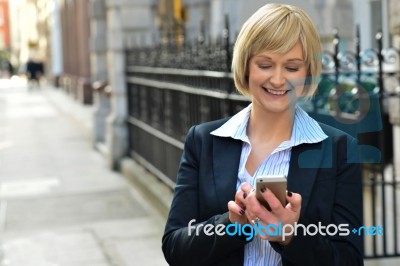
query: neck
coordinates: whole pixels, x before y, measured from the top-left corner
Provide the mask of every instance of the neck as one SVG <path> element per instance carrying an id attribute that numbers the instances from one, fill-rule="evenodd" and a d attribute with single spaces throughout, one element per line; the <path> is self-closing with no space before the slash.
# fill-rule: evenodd
<path id="1" fill-rule="evenodd" d="M 295 108 L 288 109 L 284 112 L 280 113 L 272 113 L 252 108 L 250 116 L 249 123 L 247 129 L 247 134 L 249 138 L 253 142 L 258 143 L 267 140 L 274 142 L 280 142 L 291 139 L 293 122 L 294 120 Z"/>

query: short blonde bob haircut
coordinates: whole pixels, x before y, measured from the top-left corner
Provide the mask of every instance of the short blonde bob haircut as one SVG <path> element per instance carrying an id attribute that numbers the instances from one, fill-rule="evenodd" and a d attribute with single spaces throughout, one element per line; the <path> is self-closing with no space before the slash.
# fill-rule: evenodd
<path id="1" fill-rule="evenodd" d="M 244 24 L 238 36 L 234 46 L 232 65 L 232 70 L 236 87 L 241 94 L 249 96 L 248 78 L 249 74 L 249 62 L 252 57 L 263 52 L 268 51 L 274 53 L 283 54 L 289 51 L 300 40 L 303 50 L 303 55 L 307 70 L 306 82 L 303 92 L 303 96 L 312 96 L 317 87 L 321 69 L 321 44 L 318 33 L 310 17 L 301 9 L 295 6 L 271 3 L 265 5 L 256 11 Z"/>

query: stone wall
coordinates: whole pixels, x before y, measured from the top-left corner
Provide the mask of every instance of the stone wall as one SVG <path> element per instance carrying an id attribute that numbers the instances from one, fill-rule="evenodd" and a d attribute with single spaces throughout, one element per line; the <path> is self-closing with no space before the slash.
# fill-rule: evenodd
<path id="1" fill-rule="evenodd" d="M 118 169 L 120 160 L 127 155 L 128 149 L 128 135 L 126 121 L 128 115 L 127 104 L 127 89 L 125 69 L 125 50 L 131 46 L 137 44 L 149 44 L 155 28 L 154 1 L 142 0 L 91 0 L 89 3 L 89 9 L 91 25 L 91 62 L 93 67 L 92 74 L 94 88 L 96 89 L 95 98 L 94 131 L 94 145 L 102 151 L 106 155 L 109 166 L 113 169 Z"/>
<path id="2" fill-rule="evenodd" d="M 393 39 L 392 40 L 392 45 L 398 49 L 400 49 L 400 5 L 398 0 L 390 0 L 389 5 L 390 6 L 389 11 L 390 9 L 389 18 L 389 29 Z"/>

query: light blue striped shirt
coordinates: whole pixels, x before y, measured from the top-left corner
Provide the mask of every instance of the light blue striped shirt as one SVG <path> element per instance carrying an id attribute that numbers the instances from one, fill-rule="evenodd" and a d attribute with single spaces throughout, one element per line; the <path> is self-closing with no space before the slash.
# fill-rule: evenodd
<path id="1" fill-rule="evenodd" d="M 237 183 L 237 191 L 243 182 L 247 182 L 255 188 L 255 180 L 257 176 L 266 175 L 283 175 L 287 176 L 289 169 L 289 164 L 292 147 L 305 143 L 315 143 L 320 142 L 327 137 L 317 122 L 298 106 L 296 107 L 291 139 L 283 142 L 258 166 L 253 176 L 248 173 L 245 168 L 246 162 L 251 150 L 251 144 L 248 138 L 246 131 L 249 119 L 252 104 L 251 104 L 235 115 L 220 127 L 210 133 L 216 136 L 229 137 L 243 141 L 242 149 L 239 167 Z M 245 246 L 244 261 L 244 266 L 277 266 L 282 264 L 280 255 L 273 249 L 268 241 L 263 240 L 256 236 L 254 239 Z"/>

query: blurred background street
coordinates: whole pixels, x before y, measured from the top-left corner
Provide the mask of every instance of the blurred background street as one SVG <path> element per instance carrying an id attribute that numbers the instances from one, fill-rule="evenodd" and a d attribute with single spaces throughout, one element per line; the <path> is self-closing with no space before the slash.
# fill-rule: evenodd
<path id="1" fill-rule="evenodd" d="M 166 265 L 161 252 L 161 235 L 163 227 L 162 219 L 151 204 L 119 174 L 108 169 L 104 163 L 104 158 L 91 147 L 90 136 L 92 108 L 80 106 L 52 87 L 43 86 L 41 90 L 28 91 L 22 80 L 7 81 L 3 79 L 0 90 L 0 231 L 0 265 L 21 265 L 44 266 L 69 265 L 96 266 L 121 265 Z M 78 110 L 79 117 L 75 116 Z"/>

